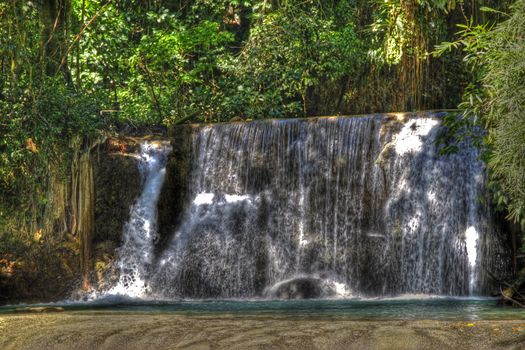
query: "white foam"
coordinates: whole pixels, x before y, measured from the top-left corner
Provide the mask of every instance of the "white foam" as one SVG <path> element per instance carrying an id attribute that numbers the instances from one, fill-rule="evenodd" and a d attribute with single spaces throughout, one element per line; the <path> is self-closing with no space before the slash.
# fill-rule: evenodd
<path id="1" fill-rule="evenodd" d="M 204 192 L 198 194 L 193 201 L 193 204 L 198 205 L 210 204 L 212 203 L 214 198 L 214 194 L 212 193 L 208 193 Z"/>
<path id="2" fill-rule="evenodd" d="M 479 234 L 474 226 L 470 226 L 466 231 L 465 235 L 466 239 L 466 243 L 468 258 L 470 266 L 474 266 L 476 265 L 477 257 L 477 247 L 479 236 Z"/>
<path id="3" fill-rule="evenodd" d="M 469 263 L 470 267 L 470 274 L 469 287 L 471 295 L 474 290 L 476 284 L 477 274 L 476 267 L 477 269 L 477 252 L 479 236 L 478 232 L 474 226 L 469 226 L 465 233 L 465 239 L 468 258 Z"/>
<path id="4" fill-rule="evenodd" d="M 136 203 L 131 207 L 130 218 L 124 229 L 124 242 L 118 251 L 118 265 L 120 274 L 118 283 L 103 295 L 115 295 L 138 298 L 146 297 L 148 290 L 145 278 L 145 268 L 152 260 L 154 239 L 156 235 L 156 227 L 157 205 L 165 175 L 165 169 L 167 154 L 172 150 L 168 142 L 143 142 L 141 146 L 140 154 L 138 155 L 139 165 L 144 181 L 142 192 Z M 93 298 L 97 298 L 101 296 L 94 293 Z"/>
<path id="5" fill-rule="evenodd" d="M 299 241 L 299 245 L 302 247 L 306 246 L 309 242 L 308 240 L 304 238 L 304 233 L 302 227 L 300 228 Z M 303 226 L 303 224 L 302 222 L 298 225 Z"/>
<path id="6" fill-rule="evenodd" d="M 243 202 L 241 201 L 249 200 L 250 198 L 250 196 L 246 195 L 230 195 L 226 194 L 225 197 L 225 201 L 228 203 Z"/>
<path id="7" fill-rule="evenodd" d="M 335 291 L 337 297 L 347 298 L 352 296 L 351 290 L 348 287 L 345 283 L 335 282 L 336 281 L 332 282 L 332 283 L 334 287 L 334 291 Z"/>
<path id="8" fill-rule="evenodd" d="M 407 122 L 394 140 L 395 150 L 397 154 L 402 155 L 419 151 L 423 144 L 422 137 L 427 136 L 434 127 L 439 124 L 438 120 L 427 118 L 422 119 L 411 120 Z"/>

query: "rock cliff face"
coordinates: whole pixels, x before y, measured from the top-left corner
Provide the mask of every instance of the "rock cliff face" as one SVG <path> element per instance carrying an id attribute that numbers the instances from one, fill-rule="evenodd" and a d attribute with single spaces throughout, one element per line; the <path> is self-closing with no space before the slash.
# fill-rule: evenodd
<path id="1" fill-rule="evenodd" d="M 201 127 L 194 125 L 182 125 L 171 128 L 168 135 L 173 149 L 170 155 L 166 168 L 166 175 L 158 206 L 158 225 L 159 239 L 156 245 L 157 252 L 161 251 L 176 228 L 180 225 L 184 211 L 189 201 L 189 179 L 191 170 L 192 158 L 193 137 Z"/>
<path id="2" fill-rule="evenodd" d="M 438 115 L 379 115 L 354 118 L 317 118 L 302 120 L 274 120 L 213 125 L 184 125 L 171 128 L 167 137 L 172 147 L 167 162 L 153 227 L 158 228 L 151 239 L 152 258 L 144 269 L 148 288 L 165 297 L 247 297 L 270 295 L 281 298 L 317 297 L 354 291 L 360 295 L 394 295 L 402 293 L 422 293 L 452 295 L 489 294 L 493 287 L 485 270 L 502 277 L 510 265 L 505 230 L 494 220 L 488 197 L 481 197 L 485 190 L 484 166 L 478 158 L 477 150 L 466 144 L 458 154 L 441 155 L 436 141 L 441 131 Z M 40 256 L 46 256 L 46 265 L 39 262 L 32 275 L 19 275 L 17 282 L 10 283 L 8 302 L 63 300 L 76 288 L 107 291 L 119 281 L 119 249 L 124 243 L 124 228 L 130 217 L 130 210 L 146 187 L 138 156 L 144 138 L 109 138 L 79 157 L 78 170 L 72 170 L 70 183 L 61 186 L 59 226 L 60 233 L 54 255 L 44 254 L 46 247 L 39 248 Z M 3 295 L 2 264 L 0 260 L 0 303 Z"/>
<path id="3" fill-rule="evenodd" d="M 94 243 L 109 241 L 118 243 L 121 237 L 122 226 L 129 216 L 129 208 L 141 190 L 141 178 L 134 155 L 140 143 L 134 139 L 109 139 L 94 152 L 93 158 L 95 189 L 95 224 Z"/>
<path id="4" fill-rule="evenodd" d="M 388 296 L 401 294 L 488 295 L 493 291 L 493 283 L 486 270 L 498 276 L 505 276 L 509 264 L 506 234 L 494 219 L 489 198 L 485 193 L 484 165 L 479 159 L 478 150 L 465 139 L 455 154 L 442 154 L 438 139 L 444 130 L 441 122 L 442 114 L 392 114 L 364 116 L 260 121 L 197 126 L 187 125 L 173 128 L 168 132 L 173 149 L 165 169 L 166 176 L 158 204 L 158 240 L 153 239 L 147 250 L 155 248 L 154 258 L 128 264 L 128 268 L 144 282 L 144 295 L 163 298 L 258 297 L 274 287 L 276 296 L 285 298 L 325 296 L 334 291 L 342 295 Z M 128 295 L 137 295 L 134 288 Z"/>
<path id="5" fill-rule="evenodd" d="M 134 154 L 139 147 L 140 139 L 134 138 L 109 138 L 87 151 L 81 152 L 80 147 L 76 148 L 70 173 L 66 177 L 54 178 L 49 189 L 44 218 L 35 229 L 29 230 L 35 237 L 28 237 L 28 242 L 0 248 L 0 303 L 36 302 L 62 300 L 70 296 L 72 291 L 82 286 L 85 289 L 103 287 L 110 284 L 115 274 L 112 268 L 116 253 L 116 249 L 121 243 L 123 226 L 129 216 L 129 209 L 141 191 L 141 177 Z"/>
<path id="6" fill-rule="evenodd" d="M 140 193 L 142 179 L 134 156 L 140 144 L 140 140 L 131 138 L 110 138 L 92 153 L 93 160 L 94 186 L 95 190 L 94 201 L 94 229 L 92 243 L 92 260 L 91 267 L 94 272 L 91 276 L 92 281 L 96 284 L 97 288 L 105 288 L 112 284 L 117 277 L 114 268 L 116 250 L 121 244 L 123 227 L 129 218 L 130 208 Z"/>

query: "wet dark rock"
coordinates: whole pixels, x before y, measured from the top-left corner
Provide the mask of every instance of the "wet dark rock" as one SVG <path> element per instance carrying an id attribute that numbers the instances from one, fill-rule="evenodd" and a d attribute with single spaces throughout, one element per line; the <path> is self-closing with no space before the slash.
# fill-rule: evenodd
<path id="1" fill-rule="evenodd" d="M 309 277 L 300 277 L 280 283 L 270 289 L 267 296 L 282 299 L 305 299 L 318 298 L 323 296 L 323 280 L 319 278 Z"/>
<path id="2" fill-rule="evenodd" d="M 95 209 L 95 223 L 94 244 L 106 241 L 120 243 L 124 223 L 128 220 L 130 207 L 141 192 L 141 177 L 136 160 L 133 155 L 139 145 L 139 141 L 132 139 L 110 139 L 99 148 L 94 155 Z"/>
<path id="3" fill-rule="evenodd" d="M 121 244 L 124 224 L 129 220 L 130 208 L 140 194 L 142 183 L 141 175 L 135 155 L 140 146 L 140 139 L 132 138 L 111 138 L 93 151 L 93 170 L 95 195 L 94 202 L 95 226 L 93 240 L 93 279 L 100 290 L 110 287 L 117 277 L 114 265 L 116 250 Z"/>
<path id="4" fill-rule="evenodd" d="M 156 244 L 156 250 L 161 251 L 164 246 L 182 220 L 182 216 L 187 205 L 189 195 L 188 190 L 189 185 L 192 160 L 192 149 L 193 135 L 200 127 L 192 125 L 183 125 L 171 128 L 168 135 L 173 149 L 169 157 L 166 167 L 166 174 L 158 205 L 158 228 L 159 238 Z"/>

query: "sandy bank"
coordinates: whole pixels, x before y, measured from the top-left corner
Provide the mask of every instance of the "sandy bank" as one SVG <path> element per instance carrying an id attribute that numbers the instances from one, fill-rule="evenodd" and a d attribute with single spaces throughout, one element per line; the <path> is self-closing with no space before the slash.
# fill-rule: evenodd
<path id="1" fill-rule="evenodd" d="M 156 349 L 316 349 L 525 349 L 525 321 L 358 321 L 339 318 L 316 318 L 224 315 L 216 316 L 190 316 L 171 314 L 127 313 L 99 312 L 95 313 L 71 313 L 4 315 L 0 316 L 0 349 Z"/>

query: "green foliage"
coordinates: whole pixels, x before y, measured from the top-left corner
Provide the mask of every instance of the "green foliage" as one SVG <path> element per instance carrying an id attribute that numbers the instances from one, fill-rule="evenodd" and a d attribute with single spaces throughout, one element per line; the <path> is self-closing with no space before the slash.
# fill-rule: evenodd
<path id="1" fill-rule="evenodd" d="M 87 95 L 76 91 L 68 86 L 64 75 L 47 76 L 47 60 L 53 59 L 42 51 L 42 44 L 51 45 L 51 39 L 44 37 L 40 13 L 41 9 L 32 2 L 14 1 L 10 4 L 4 3 L 0 4 L 0 177 L 0 216 L 6 217 L 10 214 L 23 212 L 27 207 L 44 202 L 46 186 L 50 172 L 56 168 L 67 167 L 67 151 L 71 139 L 76 135 L 91 135 L 101 125 L 95 111 L 96 103 Z"/>
<path id="2" fill-rule="evenodd" d="M 73 79 L 79 89 L 97 96 L 104 116 L 116 116 L 116 121 L 134 125 L 158 123 L 171 124 L 186 120 L 201 121 L 221 121 L 236 117 L 253 118 L 302 116 L 316 110 L 312 105 L 322 103 L 317 96 L 325 86 L 341 89 L 326 106 L 330 113 L 371 111 L 369 100 L 382 98 L 381 94 L 394 93 L 389 79 L 422 80 L 422 76 L 405 72 L 414 64 L 405 60 L 398 76 L 389 74 L 389 70 L 378 70 L 376 64 L 399 65 L 403 57 L 414 57 L 420 62 L 428 62 L 428 45 L 447 36 L 447 16 L 457 10 L 462 1 L 446 0 L 424 0 L 413 2 L 398 0 L 364 2 L 352 0 L 294 1 L 223 0 L 217 1 L 204 0 L 127 2 L 123 1 L 75 0 L 72 4 L 74 30 L 78 32 L 88 23 L 69 59 Z M 382 78 L 390 89 L 373 96 L 355 94 L 370 84 L 378 84 Z M 414 89 L 401 94 L 400 102 L 409 99 L 411 94 L 420 94 Z M 434 88 L 446 92 L 457 93 L 457 89 L 441 86 Z M 446 79 L 437 77 L 436 85 L 451 84 Z M 392 99 L 393 106 L 385 105 L 384 110 L 395 109 L 397 99 Z M 342 96 L 352 104 L 341 104 Z M 426 100 L 432 100 L 433 90 Z"/>
<path id="3" fill-rule="evenodd" d="M 81 37 L 78 45 L 70 56 L 70 66 L 76 85 L 86 93 L 96 95 L 102 104 L 100 109 L 109 109 L 117 107 L 118 103 L 115 94 L 118 85 L 128 78 L 126 60 L 129 55 L 129 43 L 137 39 L 133 37 L 133 26 L 129 23 L 130 17 L 111 4 L 102 9 L 98 1 L 77 1 L 78 5 L 73 5 L 75 31 L 80 32 L 86 22 L 97 14 L 96 23 L 86 28 Z"/>
<path id="4" fill-rule="evenodd" d="M 228 57 L 225 46 L 233 41 L 233 34 L 221 30 L 218 22 L 203 21 L 193 27 L 187 27 L 178 21 L 174 19 L 170 28 L 163 30 L 156 30 L 150 35 L 143 36 L 134 53 L 129 60 L 131 75 L 127 88 L 120 91 L 119 95 L 124 106 L 123 110 L 124 116 L 131 119 L 139 114 L 146 121 L 159 123 L 163 122 L 169 123 L 176 119 L 197 113 L 204 116 L 211 114 L 214 110 L 212 98 L 217 88 L 217 76 L 219 72 L 219 63 Z"/>
<path id="5" fill-rule="evenodd" d="M 483 10 L 507 19 L 495 26 L 489 23 L 475 24 L 472 20 L 466 25 L 460 25 L 459 40 L 452 42 L 445 42 L 437 47 L 437 54 L 453 49 L 461 49 L 464 54 L 464 61 L 471 69 L 472 79 L 465 91 L 461 107 L 465 112 L 465 118 L 450 124 L 456 128 L 459 122 L 464 124 L 472 121 L 485 127 L 488 133 L 484 140 L 489 152 L 485 156 L 491 171 L 491 183 L 494 190 L 494 200 L 499 209 L 507 211 L 510 219 L 525 226 L 525 121 L 523 117 L 525 110 L 525 39 L 525 2 L 519 0 L 510 9 L 510 15 L 505 15 L 501 11 L 485 8 Z"/>
<path id="6" fill-rule="evenodd" d="M 417 56 L 421 59 L 425 59 L 427 54 L 426 49 L 426 42 L 441 38 L 446 26 L 444 14 L 455 9 L 459 1 L 453 0 L 420 0 L 411 2 L 402 0 L 374 0 L 377 9 L 373 16 L 374 20 L 369 29 L 372 41 L 372 49 L 370 55 L 374 62 L 391 65 L 395 65 L 401 63 L 403 56 L 408 55 Z"/>
<path id="7" fill-rule="evenodd" d="M 394 64 L 398 64 L 401 60 L 402 55 L 406 45 L 406 29 L 407 21 L 404 14 L 400 9 L 400 0 L 395 1 L 377 1 L 378 6 L 378 10 L 374 15 L 374 22 L 371 24 L 370 29 L 373 35 L 375 49 L 371 50 L 370 54 L 373 60 L 381 63 Z"/>
<path id="8" fill-rule="evenodd" d="M 107 93 L 99 99 L 106 102 L 102 109 L 115 109 L 119 111 L 119 119 L 132 124 L 172 123 L 189 118 L 206 121 L 219 121 L 237 117 L 257 118 L 304 115 L 308 90 L 324 81 L 334 81 L 345 75 L 353 75 L 366 59 L 365 49 L 351 19 L 352 1 L 341 1 L 328 7 L 312 1 L 299 4 L 284 2 L 278 6 L 252 1 L 211 1 L 200 0 L 179 8 L 176 13 L 160 2 L 153 8 L 143 8 L 141 13 L 131 12 L 132 5 L 108 6 L 97 19 L 97 25 L 86 30 L 79 43 L 81 53 L 70 61 L 73 70 L 78 70 L 79 84 L 90 93 Z M 94 1 L 77 2 L 74 14 L 88 18 L 96 15 L 101 7 Z M 238 34 L 246 23 L 251 24 L 249 31 Z M 338 16 L 342 10 L 347 16 Z"/>
<path id="9" fill-rule="evenodd" d="M 486 74 L 486 61 L 492 45 L 491 40 L 492 31 L 494 24 L 492 23 L 474 24 L 472 18 L 468 24 L 459 24 L 456 26 L 460 29 L 457 33 L 459 40 L 452 42 L 444 42 L 436 46 L 435 55 L 441 55 L 445 52 L 455 49 L 461 49 L 464 54 L 463 60 L 469 68 L 471 73 L 470 81 L 463 94 L 463 101 L 459 107 L 465 111 L 467 118 L 473 118 L 476 123 L 479 117 L 485 115 L 483 102 L 486 97 L 485 95 L 487 91 L 484 88 L 483 78 Z"/>
<path id="10" fill-rule="evenodd" d="M 491 129 L 489 142 L 492 146 L 492 151 L 489 163 L 492 173 L 492 177 L 498 187 L 507 197 L 509 217 L 525 226 L 525 92 L 523 88 L 525 84 L 525 2 L 519 0 L 512 8 L 512 14 L 510 18 L 496 27 L 488 39 L 488 53 L 485 58 L 486 68 L 486 74 L 483 78 L 486 95 L 483 105 L 486 111 L 486 120 Z"/>
<path id="11" fill-rule="evenodd" d="M 17 94 L 17 102 L 0 101 L 0 115 L 2 119 L 2 127 L 0 131 L 0 191 L 2 195 L 2 207 L 12 207 L 15 211 L 21 206 L 30 204 L 25 199 L 36 199 L 40 202 L 44 201 L 47 181 L 51 172 L 60 171 L 64 173 L 68 163 L 68 158 L 64 156 L 64 151 L 69 149 L 72 138 L 80 132 L 86 136 L 93 135 L 100 126 L 94 102 L 87 97 L 68 90 L 63 83 L 60 78 L 48 78 L 39 82 L 39 87 L 35 89 L 27 89 L 21 94 Z"/>
<path id="12" fill-rule="evenodd" d="M 25 1 L 0 2 L 0 189 L 3 195 L 0 212 L 5 213 L 19 207 L 38 207 L 46 201 L 45 191 L 49 178 L 49 170 L 65 173 L 72 153 L 71 144 L 80 138 L 85 142 L 97 132 L 190 121 L 218 122 L 240 117 L 245 119 L 304 116 L 320 110 L 327 113 L 359 113 L 402 108 L 446 107 L 444 101 L 458 100 L 458 83 L 445 74 L 450 71 L 462 71 L 462 63 L 451 53 L 438 62 L 431 61 L 426 50 L 434 43 L 445 39 L 451 43 L 442 46 L 442 51 L 461 45 L 467 54 L 466 62 L 472 69 L 472 84 L 466 88 L 466 101 L 472 101 L 472 108 L 492 109 L 504 119 L 502 106 L 485 87 L 492 78 L 484 73 L 492 66 L 486 63 L 482 32 L 491 32 L 489 25 L 471 23 L 463 27 L 462 44 L 453 42 L 448 26 L 480 4 L 477 0 L 469 3 L 458 0 L 377 1 L 345 0 L 268 1 L 260 0 L 184 0 L 175 2 L 164 0 L 132 1 L 113 0 Z M 428 102 L 417 102 L 423 93 Z M 443 98 L 433 97 L 441 90 Z M 521 96 L 500 95 L 508 99 Z M 498 12 L 490 12 L 494 16 L 503 16 Z M 489 82 L 499 89 L 497 81 Z"/>
<path id="13" fill-rule="evenodd" d="M 229 116 L 238 115 L 253 118 L 275 117 L 305 115 L 307 108 L 307 95 L 308 89 L 318 85 L 323 80 L 336 80 L 345 75 L 353 75 L 366 58 L 362 44 L 356 33 L 352 21 L 335 26 L 335 18 L 326 18 L 318 8 L 314 6 L 304 9 L 292 6 L 288 6 L 264 15 L 252 28 L 249 38 L 240 54 L 225 67 L 227 73 L 229 93 L 222 104 L 224 113 Z"/>

